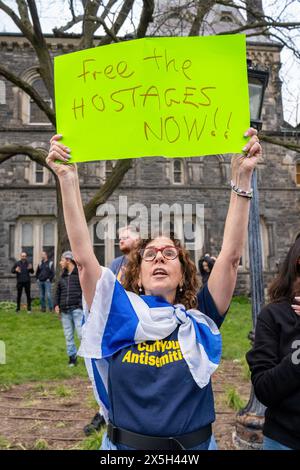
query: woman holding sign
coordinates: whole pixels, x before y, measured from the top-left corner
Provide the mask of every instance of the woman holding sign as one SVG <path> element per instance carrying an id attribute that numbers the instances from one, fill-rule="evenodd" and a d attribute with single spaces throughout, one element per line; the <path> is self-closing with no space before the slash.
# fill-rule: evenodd
<path id="1" fill-rule="evenodd" d="M 236 282 L 237 272 L 247 232 L 251 189 L 251 175 L 262 152 L 255 130 L 250 128 L 246 134 L 250 138 L 243 155 L 235 156 L 232 161 L 232 192 L 226 221 L 222 248 L 208 282 L 197 297 L 198 286 L 195 266 L 188 253 L 179 241 L 165 236 L 140 241 L 129 262 L 123 287 L 109 269 L 100 266 L 95 256 L 83 210 L 76 165 L 56 162 L 68 162 L 70 150 L 59 142 L 61 136 L 57 135 L 52 138 L 47 163 L 58 176 L 61 188 L 65 221 L 72 251 L 78 265 L 84 300 L 85 323 L 82 330 L 82 341 L 79 353 L 84 358 L 95 389 L 96 396 L 106 414 L 108 430 L 102 445 L 103 449 L 135 449 L 151 450 L 190 449 L 195 450 L 208 449 L 212 434 L 211 426 L 215 419 L 211 376 L 218 366 L 221 356 L 221 340 L 219 329 L 230 304 Z"/>

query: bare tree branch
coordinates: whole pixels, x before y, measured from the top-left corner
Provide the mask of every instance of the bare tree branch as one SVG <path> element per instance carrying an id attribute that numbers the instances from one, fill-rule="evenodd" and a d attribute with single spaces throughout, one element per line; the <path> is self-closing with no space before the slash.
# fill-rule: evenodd
<path id="1" fill-rule="evenodd" d="M 23 0 L 17 0 L 17 3 L 20 16 L 21 19 L 23 24 L 30 30 L 32 27 L 29 16 L 28 8 L 26 2 Z"/>
<path id="2" fill-rule="evenodd" d="M 24 80 L 17 76 L 6 68 L 6 67 L 0 64 L 0 74 L 12 83 L 13 83 L 20 88 L 32 98 L 37 105 L 46 115 L 50 121 L 55 127 L 56 124 L 56 120 L 54 111 L 50 107 L 43 99 L 35 89 L 28 83 Z"/>
<path id="3" fill-rule="evenodd" d="M 118 187 L 122 181 L 125 175 L 132 166 L 133 160 L 131 159 L 125 159 L 123 160 L 119 160 L 113 169 L 111 175 L 105 183 L 88 203 L 84 207 L 85 216 L 88 223 L 95 215 L 98 207 L 98 206 L 104 203 L 114 191 L 116 187 Z"/>
<path id="4" fill-rule="evenodd" d="M 126 159 L 124 160 L 119 160 L 113 169 L 111 174 L 103 186 L 99 189 L 91 200 L 85 205 L 84 210 L 87 223 L 96 215 L 97 207 L 105 202 L 122 181 L 125 175 L 132 167 L 133 159 Z M 0 164 L 14 156 L 19 155 L 27 155 L 32 160 L 44 167 L 45 167 L 54 174 L 51 168 L 46 164 L 47 151 L 43 149 L 37 149 L 26 145 L 8 144 L 0 147 Z"/>
<path id="5" fill-rule="evenodd" d="M 105 22 L 101 17 L 91 16 L 85 18 L 86 22 L 88 20 L 93 22 L 94 26 L 95 26 L 95 30 L 99 28 L 99 26 L 102 26 L 106 34 L 115 42 L 120 42 L 120 40 L 109 28 Z M 64 32 L 75 24 L 78 23 L 83 20 L 83 16 L 78 16 L 75 22 L 71 22 L 67 23 L 64 27 L 58 29 L 56 28 L 53 29 L 53 33 L 57 36 L 63 35 Z M 79 44 L 77 48 L 79 50 L 83 49 L 82 44 Z"/>
<path id="6" fill-rule="evenodd" d="M 83 33 L 82 38 L 79 44 L 79 49 L 84 49 L 93 47 L 93 39 L 94 33 L 98 27 L 98 24 L 94 22 L 91 18 L 96 17 L 100 4 L 100 0 L 87 0 L 85 3 L 85 7 L 84 12 L 82 29 Z"/>
<path id="7" fill-rule="evenodd" d="M 140 20 L 137 30 L 136 34 L 137 38 L 141 38 L 145 36 L 149 25 L 153 20 L 154 4 L 154 0 L 143 0 L 143 8 L 141 13 Z"/>
<path id="8" fill-rule="evenodd" d="M 114 33 L 107 25 L 104 20 L 100 17 L 91 17 L 88 19 L 90 19 L 95 23 L 96 27 L 96 29 L 101 25 L 107 35 L 108 36 L 115 42 L 120 42 L 120 40 Z"/>
<path id="9" fill-rule="evenodd" d="M 76 16 L 75 13 L 73 0 L 69 0 L 69 7 L 72 17 L 73 21 Z"/>
<path id="10" fill-rule="evenodd" d="M 46 164 L 47 151 L 43 149 L 37 149 L 33 147 L 27 145 L 13 144 L 8 144 L 0 147 L 0 163 L 2 163 L 8 159 L 14 156 L 19 155 L 27 155 L 31 159 L 41 165 L 49 169 L 53 173 L 50 167 Z"/>
<path id="11" fill-rule="evenodd" d="M 2 1 L 0 0 L 0 10 L 4 11 L 12 20 L 18 28 L 31 43 L 33 39 L 33 30 L 31 26 L 29 27 L 27 23 L 22 21 L 15 13 L 15 12 Z"/>
<path id="12" fill-rule="evenodd" d="M 204 5 L 204 3 L 200 0 L 197 3 L 197 9 L 196 14 L 192 23 L 192 25 L 189 32 L 189 36 L 194 36 L 199 35 L 200 28 L 202 23 L 205 16 L 211 9 L 215 3 L 215 0 L 207 0 Z"/>
<path id="13" fill-rule="evenodd" d="M 112 34 L 104 21 L 108 14 L 110 13 L 111 9 L 118 0 L 110 0 L 104 7 L 104 9 L 100 17 L 96 17 L 96 15 L 89 15 L 86 19 L 97 22 L 96 29 L 99 27 L 99 24 L 103 26 L 104 30 L 106 28 L 108 29 L 104 31 L 108 34 Z M 65 25 L 58 28 L 53 28 L 53 34 L 58 37 L 69 30 L 75 25 L 79 23 L 84 20 L 84 15 L 75 15 L 74 8 L 72 10 L 72 19 L 65 24 Z M 74 2 L 69 2 L 72 3 Z"/>
<path id="14" fill-rule="evenodd" d="M 260 134 L 259 137 L 261 141 L 275 145 L 291 150 L 296 152 L 300 152 L 300 144 L 296 142 L 291 142 L 285 139 L 277 139 L 273 137 L 264 135 L 265 134 Z"/>
<path id="15" fill-rule="evenodd" d="M 236 34 L 244 31 L 256 29 L 255 30 L 262 28 L 278 27 L 288 29 L 288 30 L 295 29 L 300 26 L 300 22 L 280 22 L 276 21 L 272 22 L 266 21 L 263 21 L 254 23 L 248 24 L 246 24 L 238 28 L 231 30 L 229 30 L 223 31 L 217 34 L 221 35 L 230 34 Z"/>
<path id="16" fill-rule="evenodd" d="M 35 0 L 27 0 L 30 12 L 32 18 L 34 33 L 34 37 L 32 43 L 33 47 L 34 47 L 38 57 L 40 66 L 39 69 L 40 74 L 44 82 L 49 94 L 52 99 L 54 104 L 54 78 L 53 65 L 47 45 L 42 31 L 38 14 L 36 6 Z"/>
<path id="17" fill-rule="evenodd" d="M 83 15 L 79 15 L 79 16 L 74 17 L 68 22 L 65 25 L 58 28 L 56 27 L 52 29 L 53 34 L 57 37 L 59 37 L 62 35 L 75 25 L 79 23 L 83 20 Z"/>
<path id="18" fill-rule="evenodd" d="M 272 37 L 281 42 L 283 46 L 284 46 L 293 52 L 293 53 L 297 59 L 300 59 L 300 52 L 298 49 L 290 39 L 290 37 L 287 41 L 283 39 L 283 37 L 276 34 L 272 31 L 273 32 L 269 32 L 270 37 Z"/>
<path id="19" fill-rule="evenodd" d="M 133 6 L 135 0 L 124 0 L 123 3 L 122 7 L 116 19 L 113 24 L 113 26 L 111 29 L 112 35 L 116 36 L 126 20 Z M 109 44 L 111 41 L 111 36 L 107 34 L 104 38 L 100 41 L 99 46 Z"/>
<path id="20" fill-rule="evenodd" d="M 104 9 L 103 13 L 101 14 L 101 18 L 104 20 L 111 11 L 112 7 L 119 1 L 117 0 L 109 0 Z"/>

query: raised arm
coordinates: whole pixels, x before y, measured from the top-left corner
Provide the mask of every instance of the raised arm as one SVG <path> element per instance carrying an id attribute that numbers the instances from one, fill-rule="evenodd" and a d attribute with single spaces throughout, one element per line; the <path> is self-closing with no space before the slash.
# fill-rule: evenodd
<path id="1" fill-rule="evenodd" d="M 223 240 L 221 251 L 215 263 L 211 274 L 208 281 L 208 288 L 221 315 L 226 312 L 230 304 L 236 283 L 238 267 L 247 235 L 249 215 L 250 199 L 246 197 L 239 196 L 232 191 L 227 215 L 225 225 Z M 246 155 L 237 155 L 232 158 L 232 180 L 238 188 L 249 192 L 251 188 L 251 179 L 253 171 L 261 154 L 261 148 L 257 136 L 257 131 L 251 128 L 247 131 L 247 135 L 251 137 L 246 147 L 245 151 Z"/>
<path id="2" fill-rule="evenodd" d="M 58 141 L 62 136 L 56 135 L 50 140 L 51 146 L 46 161 L 58 177 L 60 185 L 62 197 L 65 224 L 73 255 L 78 266 L 80 281 L 84 297 L 90 309 L 94 295 L 97 281 L 101 274 L 101 268 L 94 253 L 83 209 L 80 191 L 78 174 L 76 165 L 68 163 L 70 150 Z M 55 163 L 58 159 L 63 163 Z"/>

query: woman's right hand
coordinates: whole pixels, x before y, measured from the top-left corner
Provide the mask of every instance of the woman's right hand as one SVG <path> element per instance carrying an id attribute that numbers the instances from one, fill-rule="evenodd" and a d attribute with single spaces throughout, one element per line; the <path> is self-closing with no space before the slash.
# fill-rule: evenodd
<path id="1" fill-rule="evenodd" d="M 63 144 L 58 141 L 63 137 L 59 134 L 55 134 L 50 140 L 50 148 L 48 156 L 46 157 L 46 161 L 47 165 L 51 168 L 58 177 L 66 177 L 73 176 L 77 175 L 77 166 L 73 163 L 69 163 L 71 149 L 70 149 Z M 57 161 L 61 161 L 63 163 L 57 163 Z"/>

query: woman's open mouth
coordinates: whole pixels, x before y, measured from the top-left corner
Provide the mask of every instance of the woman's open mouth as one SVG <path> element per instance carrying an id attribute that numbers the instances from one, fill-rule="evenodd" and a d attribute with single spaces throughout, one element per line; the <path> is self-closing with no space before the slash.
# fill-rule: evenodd
<path id="1" fill-rule="evenodd" d="M 162 268 L 158 268 L 154 269 L 154 270 L 152 275 L 156 278 L 162 278 L 168 276 L 168 275 L 167 271 Z"/>

